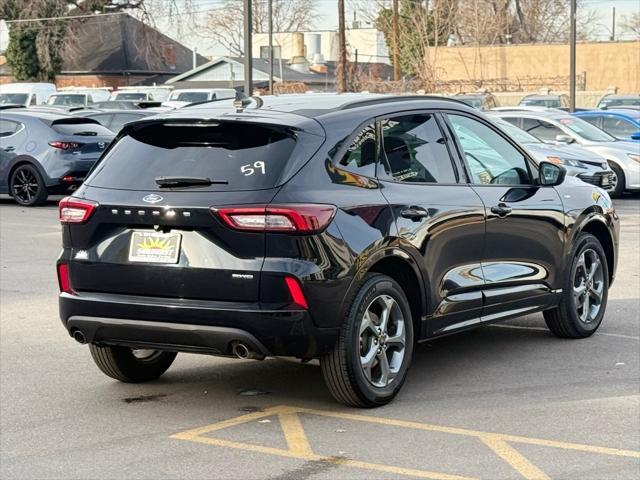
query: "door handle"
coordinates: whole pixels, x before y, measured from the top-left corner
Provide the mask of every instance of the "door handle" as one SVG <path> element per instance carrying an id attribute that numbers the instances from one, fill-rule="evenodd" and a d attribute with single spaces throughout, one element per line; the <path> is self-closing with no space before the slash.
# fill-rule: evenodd
<path id="1" fill-rule="evenodd" d="M 11 146 L 8 146 L 3 149 L 7 152 L 11 152 L 15 150 L 15 147 Z"/>
<path id="2" fill-rule="evenodd" d="M 491 212 L 495 214 L 500 217 L 504 217 L 511 213 L 512 212 L 512 208 L 507 205 L 503 203 L 501 203 L 496 206 L 491 207 Z"/>
<path id="3" fill-rule="evenodd" d="M 429 212 L 425 209 L 421 207 L 415 206 L 411 206 L 402 210 L 401 210 L 400 214 L 403 218 L 407 218 L 416 221 L 429 217 Z"/>

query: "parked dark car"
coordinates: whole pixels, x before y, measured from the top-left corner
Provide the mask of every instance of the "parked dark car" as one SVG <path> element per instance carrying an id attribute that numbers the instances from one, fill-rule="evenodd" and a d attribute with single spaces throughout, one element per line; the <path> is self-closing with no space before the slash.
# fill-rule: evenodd
<path id="1" fill-rule="evenodd" d="M 454 98 L 474 108 L 481 110 L 488 110 L 500 107 L 499 103 L 494 95 L 488 92 L 482 92 L 480 93 L 460 93 L 455 95 Z"/>
<path id="2" fill-rule="evenodd" d="M 547 95 L 535 94 L 524 96 L 518 105 L 523 106 L 529 106 L 551 108 L 569 108 L 569 97 L 565 94 L 549 94 Z"/>
<path id="3" fill-rule="evenodd" d="M 94 361 L 106 375 L 128 383 L 156 379 L 171 365 L 178 351 L 258 359 L 268 356 L 292 356 L 305 360 L 319 358 L 324 379 L 335 399 L 352 406 L 371 407 L 388 403 L 402 387 L 416 343 L 542 310 L 550 330 L 559 337 L 580 338 L 591 336 L 602 322 L 616 265 L 619 225 L 612 203 L 604 190 L 565 175 L 564 167 L 543 161 L 537 166 L 526 151 L 480 113 L 460 102 L 441 98 L 322 94 L 273 97 L 231 109 L 213 103 L 189 107 L 127 125 L 77 192 L 60 202 L 60 218 L 63 225 L 63 250 L 58 261 L 60 315 L 65 328 L 79 343 L 88 343 Z"/>
<path id="4" fill-rule="evenodd" d="M 84 117 L 93 119 L 97 121 L 102 125 L 117 134 L 123 127 L 127 123 L 142 119 L 154 114 L 155 112 L 147 110 L 106 110 L 104 111 L 94 111 L 83 114 Z"/>
<path id="5" fill-rule="evenodd" d="M 607 94 L 600 99 L 597 105 L 597 108 L 607 110 L 605 109 L 626 106 L 640 107 L 640 95 L 637 94 L 633 95 Z"/>
<path id="6" fill-rule="evenodd" d="M 26 206 L 36 206 L 44 203 L 49 194 L 69 194 L 81 184 L 88 172 L 114 137 L 113 133 L 92 119 L 36 110 L 20 108 L 2 111 L 0 122 L 0 193 L 8 193 L 20 204 Z"/>

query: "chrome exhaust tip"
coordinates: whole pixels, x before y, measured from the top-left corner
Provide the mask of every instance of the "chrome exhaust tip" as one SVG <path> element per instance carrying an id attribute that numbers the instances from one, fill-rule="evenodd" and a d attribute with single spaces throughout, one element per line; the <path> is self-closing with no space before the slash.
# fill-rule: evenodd
<path id="1" fill-rule="evenodd" d="M 86 343 L 86 339 L 84 334 L 79 330 L 74 330 L 76 331 L 72 332 L 72 336 L 77 342 L 81 344 L 85 344 Z"/>

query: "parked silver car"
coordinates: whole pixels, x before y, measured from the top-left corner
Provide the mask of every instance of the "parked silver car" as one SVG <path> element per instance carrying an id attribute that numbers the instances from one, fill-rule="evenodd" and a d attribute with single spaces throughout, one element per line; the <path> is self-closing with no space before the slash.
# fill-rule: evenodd
<path id="1" fill-rule="evenodd" d="M 630 142 L 619 140 L 600 129 L 568 113 L 552 109 L 547 110 L 525 111 L 512 110 L 495 112 L 497 115 L 547 143 L 554 144 L 575 144 L 605 158 L 615 174 L 615 182 L 610 192 L 611 197 L 619 197 L 625 190 L 634 191 L 640 190 L 640 145 L 636 142 Z"/>
<path id="2" fill-rule="evenodd" d="M 528 150 L 537 162 L 545 161 L 563 165 L 567 171 L 567 175 L 575 176 L 586 182 L 600 187 L 610 192 L 616 182 L 615 174 L 604 159 L 599 155 L 578 146 L 563 144 L 548 144 L 510 123 L 494 115 L 489 116 L 497 125 L 526 149 Z"/>

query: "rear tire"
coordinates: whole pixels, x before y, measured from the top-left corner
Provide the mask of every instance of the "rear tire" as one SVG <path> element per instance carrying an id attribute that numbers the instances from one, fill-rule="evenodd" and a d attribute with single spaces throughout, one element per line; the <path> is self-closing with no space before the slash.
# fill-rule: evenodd
<path id="1" fill-rule="evenodd" d="M 91 343 L 89 347 L 92 357 L 95 363 L 102 372 L 108 376 L 122 382 L 131 383 L 139 383 L 157 379 L 170 367 L 176 357 L 177 353 L 173 352 L 159 351 L 134 350 L 126 347 L 108 346 L 102 347 Z M 146 356 L 136 355 L 138 352 L 153 352 Z"/>
<path id="2" fill-rule="evenodd" d="M 568 271 L 564 280 L 562 298 L 559 306 L 543 313 L 547 326 L 554 335 L 563 338 L 585 338 L 593 335 L 600 325 L 604 316 L 607 304 L 609 283 L 609 274 L 606 256 L 598 239 L 590 234 L 582 233 L 577 238 L 573 251 L 571 267 Z"/>
<path id="3" fill-rule="evenodd" d="M 36 168 L 29 164 L 22 164 L 12 174 L 10 180 L 10 192 L 15 201 L 20 205 L 29 207 L 42 205 L 46 202 L 48 195 L 47 189 L 41 176 Z"/>
<path id="4" fill-rule="evenodd" d="M 356 407 L 376 407 L 389 403 L 396 395 L 404 383 L 413 352 L 414 343 L 413 322 L 409 304 L 400 285 L 391 278 L 380 274 L 370 274 L 365 277 L 364 281 L 353 298 L 336 344 L 331 352 L 320 359 L 320 365 L 326 385 L 334 398 L 344 404 Z"/>
<path id="5" fill-rule="evenodd" d="M 616 176 L 616 183 L 613 189 L 608 192 L 611 198 L 620 198 L 623 194 L 625 190 L 626 181 L 624 172 L 618 165 L 612 162 L 608 162 L 610 167 Z"/>

